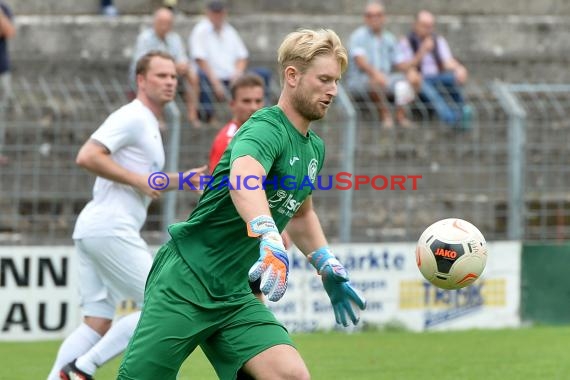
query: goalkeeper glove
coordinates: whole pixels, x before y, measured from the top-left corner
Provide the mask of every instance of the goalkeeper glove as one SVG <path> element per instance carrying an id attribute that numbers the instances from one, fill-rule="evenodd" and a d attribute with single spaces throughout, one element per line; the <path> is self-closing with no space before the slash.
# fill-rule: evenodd
<path id="1" fill-rule="evenodd" d="M 260 290 L 267 296 L 270 301 L 278 301 L 284 294 L 286 290 L 288 281 L 289 265 L 288 256 L 281 237 L 273 219 L 269 216 L 262 215 L 251 220 L 248 224 L 248 235 L 251 237 L 256 237 L 260 238 L 260 256 L 256 263 L 249 269 L 249 280 L 253 282 L 261 277 Z"/>
<path id="2" fill-rule="evenodd" d="M 359 320 L 358 309 L 364 310 L 366 307 L 366 301 L 362 295 L 355 289 L 350 284 L 347 271 L 331 252 L 329 248 L 325 246 L 313 252 L 308 256 L 309 260 L 320 275 L 325 289 L 331 301 L 335 316 L 336 322 L 344 326 L 348 326 L 347 316 L 355 326 Z"/>

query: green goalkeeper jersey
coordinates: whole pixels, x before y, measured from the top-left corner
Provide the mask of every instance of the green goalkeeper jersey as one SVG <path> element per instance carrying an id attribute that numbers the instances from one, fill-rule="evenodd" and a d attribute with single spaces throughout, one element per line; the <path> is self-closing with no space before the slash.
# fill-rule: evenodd
<path id="1" fill-rule="evenodd" d="M 190 300 L 209 308 L 222 307 L 231 303 L 239 303 L 241 298 L 251 293 L 248 283 L 248 270 L 259 257 L 259 240 L 247 236 L 247 224 L 239 215 L 230 197 L 230 167 L 234 160 L 243 156 L 251 156 L 263 166 L 266 173 L 265 190 L 271 212 L 279 231 L 282 231 L 303 202 L 318 185 L 317 177 L 324 160 L 324 143 L 312 130 L 303 136 L 291 123 L 279 107 L 274 106 L 257 111 L 239 130 L 224 153 L 213 174 L 213 178 L 206 187 L 198 205 L 186 221 L 171 225 L 168 231 L 194 276 L 193 280 L 196 284 L 191 294 L 184 295 Z M 238 180 L 235 186 L 247 190 L 255 186 L 254 179 L 245 177 Z"/>

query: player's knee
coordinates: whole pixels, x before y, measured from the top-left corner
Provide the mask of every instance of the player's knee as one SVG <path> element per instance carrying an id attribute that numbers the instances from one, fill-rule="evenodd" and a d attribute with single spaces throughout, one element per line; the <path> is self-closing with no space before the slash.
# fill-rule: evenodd
<path id="1" fill-rule="evenodd" d="M 293 361 L 286 361 L 283 363 L 273 363 L 269 368 L 265 366 L 262 370 L 258 371 L 254 370 L 246 373 L 245 370 L 239 371 L 237 379 L 240 380 L 251 380 L 259 377 L 280 380 L 310 380 L 310 374 L 307 368 L 302 361 L 298 363 L 294 363 Z M 261 375 L 262 372 L 265 375 Z"/>
<path id="2" fill-rule="evenodd" d="M 86 316 L 84 319 L 85 324 L 102 336 L 106 334 L 106 333 L 110 328 L 112 324 L 112 320 L 103 318 Z"/>
<path id="3" fill-rule="evenodd" d="M 308 370 L 304 364 L 301 363 L 297 365 L 293 365 L 288 368 L 287 373 L 286 375 L 282 377 L 282 379 L 287 380 L 310 380 L 310 374 Z"/>
<path id="4" fill-rule="evenodd" d="M 308 371 L 305 367 L 301 368 L 297 371 L 297 372 L 293 374 L 293 378 L 292 376 L 291 379 L 300 380 L 310 380 L 311 377 L 309 372 Z"/>

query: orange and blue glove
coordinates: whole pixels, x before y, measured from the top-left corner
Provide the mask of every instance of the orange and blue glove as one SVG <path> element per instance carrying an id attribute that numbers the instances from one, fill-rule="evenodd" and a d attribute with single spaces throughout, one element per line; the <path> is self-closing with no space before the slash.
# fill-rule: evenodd
<path id="1" fill-rule="evenodd" d="M 282 298 L 287 288 L 289 269 L 289 262 L 286 249 L 284 246 L 282 238 L 276 226 L 274 221 L 270 216 L 262 215 L 251 220 L 248 224 L 248 236 L 260 238 L 260 256 L 256 263 L 249 269 L 249 280 L 253 282 L 261 278 L 260 288 L 263 294 L 267 296 L 270 301 L 277 301 Z"/>
<path id="2" fill-rule="evenodd" d="M 324 288 L 330 298 L 335 316 L 336 322 L 345 326 L 349 326 L 348 317 L 355 326 L 359 320 L 359 313 L 358 309 L 363 310 L 366 308 L 366 301 L 362 295 L 354 288 L 350 284 L 347 271 L 331 252 L 329 248 L 325 246 L 313 252 L 308 256 L 309 260 L 321 276 Z"/>

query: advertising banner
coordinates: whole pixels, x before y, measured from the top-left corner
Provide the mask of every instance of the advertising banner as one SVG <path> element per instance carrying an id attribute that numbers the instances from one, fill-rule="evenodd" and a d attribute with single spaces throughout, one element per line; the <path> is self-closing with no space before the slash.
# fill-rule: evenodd
<path id="1" fill-rule="evenodd" d="M 0 340 L 23 340 L 60 339 L 64 337 L 75 328 L 80 320 L 80 314 L 75 272 L 76 264 L 74 260 L 73 247 L 0 247 Z"/>
<path id="2" fill-rule="evenodd" d="M 494 242 L 489 244 L 489 254 L 486 268 L 481 278 L 471 286 L 460 290 L 448 291 L 439 289 L 424 281 L 415 263 L 415 243 L 331 245 L 332 250 L 349 271 L 352 284 L 364 294 L 368 302 L 367 309 L 361 313 L 360 327 L 367 325 L 380 326 L 388 324 L 416 331 L 456 329 L 519 327 L 521 251 L 520 242 Z M 0 340 L 27 340 L 62 339 L 72 331 L 81 320 L 76 273 L 77 262 L 73 247 L 0 247 Z M 291 332 L 308 332 L 335 328 L 334 314 L 327 295 L 315 270 L 294 247 L 290 252 L 290 275 L 288 291 L 279 302 L 268 302 L 269 307 Z M 132 308 L 126 300 L 120 308 Z"/>
<path id="3" fill-rule="evenodd" d="M 489 252 L 487 265 L 480 279 L 470 286 L 462 289 L 449 291 L 436 288 L 423 279 L 415 263 L 415 244 L 409 243 L 385 244 L 362 244 L 334 245 L 330 248 L 349 271 L 352 284 L 364 294 L 368 302 L 367 309 L 361 313 L 361 324 L 379 326 L 388 324 L 416 331 L 453 329 L 515 327 L 520 325 L 519 309 L 520 303 L 520 270 L 521 244 L 516 242 L 496 242 L 488 244 Z M 328 298 L 314 269 L 299 252 L 294 249 L 290 254 L 291 262 L 290 284 L 286 295 L 277 303 L 268 303 L 270 307 L 281 321 L 292 331 L 310 331 L 331 329 L 335 327 L 334 315 Z"/>

